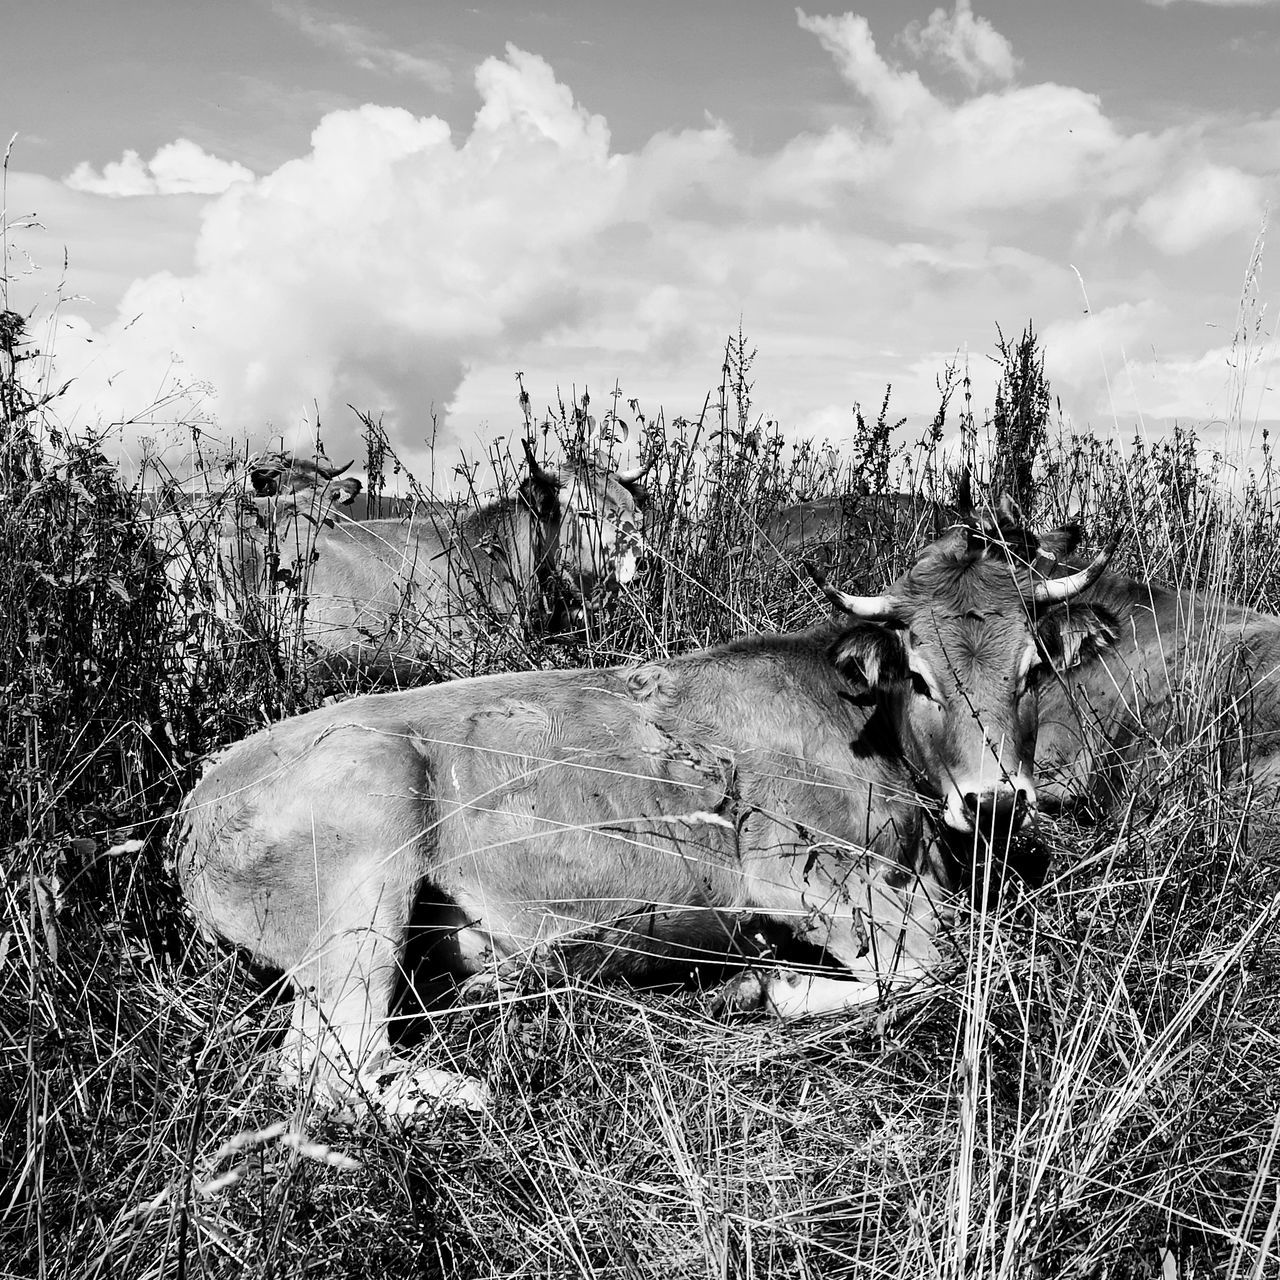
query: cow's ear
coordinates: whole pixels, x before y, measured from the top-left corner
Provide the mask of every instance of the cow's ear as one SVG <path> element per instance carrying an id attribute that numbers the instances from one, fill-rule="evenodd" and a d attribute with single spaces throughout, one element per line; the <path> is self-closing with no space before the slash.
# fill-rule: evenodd
<path id="1" fill-rule="evenodd" d="M 554 520 L 560 515 L 560 489 L 558 484 L 545 473 L 527 476 L 520 484 L 519 493 L 521 503 L 531 511 L 538 520 Z"/>
<path id="2" fill-rule="evenodd" d="M 1073 603 L 1042 618 L 1036 627 L 1040 642 L 1055 668 L 1063 672 L 1090 659 L 1116 643 L 1121 635 L 1121 626 L 1118 618 L 1112 611 L 1100 605 Z"/>
<path id="3" fill-rule="evenodd" d="M 1041 533 L 1038 538 L 1041 553 L 1055 560 L 1060 560 L 1073 554 L 1078 548 L 1082 540 L 1083 532 L 1079 523 L 1070 523 Z"/>
<path id="4" fill-rule="evenodd" d="M 526 461 L 527 473 L 518 490 L 519 503 L 527 508 L 538 521 L 557 521 L 560 516 L 560 478 L 557 472 L 546 470 L 538 460 L 533 443 L 527 439 L 522 439 L 522 446 Z"/>
<path id="5" fill-rule="evenodd" d="M 342 478 L 344 479 L 330 481 L 325 490 L 325 495 L 331 504 L 341 506 L 350 506 L 361 491 L 363 486 L 360 480 L 353 478 Z"/>
<path id="6" fill-rule="evenodd" d="M 853 683 L 870 687 L 880 688 L 908 679 L 909 671 L 905 650 L 899 632 L 890 628 L 868 624 L 857 624 L 842 632 L 831 645 L 831 658 L 838 670 Z"/>
<path id="7" fill-rule="evenodd" d="M 560 515 L 560 479 L 558 473 L 546 469 L 538 462 L 535 451 L 528 440 L 522 441 L 527 465 L 527 474 L 519 485 L 518 494 L 521 505 L 525 506 L 539 521 L 556 521 Z"/>
<path id="8" fill-rule="evenodd" d="M 272 460 L 252 465 L 249 470 L 248 476 L 253 494 L 260 497 L 276 496 L 280 490 L 280 483 L 284 470 L 278 461 Z"/>

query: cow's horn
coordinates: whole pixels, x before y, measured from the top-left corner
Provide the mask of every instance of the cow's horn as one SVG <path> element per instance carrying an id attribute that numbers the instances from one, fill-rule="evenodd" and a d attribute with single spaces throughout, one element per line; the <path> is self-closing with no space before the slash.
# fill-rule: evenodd
<path id="1" fill-rule="evenodd" d="M 522 444 L 532 477 L 536 480 L 544 483 L 554 481 L 554 476 L 541 467 L 537 459 L 529 439 L 522 439 Z"/>
<path id="2" fill-rule="evenodd" d="M 812 562 L 805 562 L 805 566 L 816 584 L 833 604 L 851 615 L 870 621 L 890 621 L 895 617 L 898 606 L 897 601 L 889 595 L 869 596 L 857 596 L 846 593 L 830 585 L 821 569 Z"/>
<path id="3" fill-rule="evenodd" d="M 1083 569 L 1073 574 L 1036 583 L 1033 590 L 1033 601 L 1037 606 L 1064 602 L 1074 597 L 1095 583 L 1105 570 L 1119 543 L 1119 534 L 1114 534 L 1101 552 Z"/>
<path id="4" fill-rule="evenodd" d="M 639 482 L 656 464 L 658 456 L 656 450 L 651 456 L 648 461 L 643 463 L 638 467 L 625 471 L 620 469 L 615 473 L 617 480 L 625 486 Z"/>
<path id="5" fill-rule="evenodd" d="M 323 455 L 317 458 L 316 469 L 321 475 L 328 479 L 332 479 L 342 475 L 354 465 L 354 458 L 341 466 L 335 467 L 326 460 L 321 461 Z"/>

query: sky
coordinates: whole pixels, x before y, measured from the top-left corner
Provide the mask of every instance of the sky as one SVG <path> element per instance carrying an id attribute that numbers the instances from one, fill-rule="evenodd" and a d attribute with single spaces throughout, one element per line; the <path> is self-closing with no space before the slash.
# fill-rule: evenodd
<path id="1" fill-rule="evenodd" d="M 356 407 L 381 418 L 408 464 L 424 470 L 433 436 L 438 463 L 520 433 L 516 372 L 540 408 L 585 386 L 600 409 L 615 386 L 648 413 L 695 416 L 719 381 L 725 341 L 740 328 L 755 351 L 753 408 L 793 437 L 848 438 L 855 403 L 874 409 L 892 383 L 892 405 L 916 427 L 932 417 L 947 362 L 968 362 L 978 407 L 993 401 L 996 339 L 1035 324 L 1067 427 L 1107 435 L 1193 424 L 1209 447 L 1245 450 L 1280 419 L 1274 286 L 1265 222 L 1280 193 L 1280 3 L 1185 0 L 866 2 L 847 10 L 750 0 L 547 0 L 540 6 L 374 0 L 346 9 L 300 1 L 46 0 L 6 16 L 0 143 L 13 136 L 6 173 L 4 306 L 27 315 L 51 386 L 72 380 L 54 406 L 66 425 L 109 425 L 126 459 L 167 447 L 177 469 L 191 442 L 302 445 L 320 424 L 330 457 L 359 452 Z"/>

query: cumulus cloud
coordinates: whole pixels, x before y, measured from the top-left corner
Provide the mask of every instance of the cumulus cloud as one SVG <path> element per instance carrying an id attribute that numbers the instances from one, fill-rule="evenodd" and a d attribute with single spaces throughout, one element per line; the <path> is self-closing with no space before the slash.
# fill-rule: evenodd
<path id="1" fill-rule="evenodd" d="M 405 454 L 421 463 L 433 409 L 450 448 L 480 427 L 490 434 L 518 430 L 513 372 L 550 400 L 555 384 L 589 383 L 598 401 L 616 375 L 627 393 L 662 401 L 670 412 L 698 413 L 725 337 L 741 320 L 761 352 L 755 369 L 768 410 L 789 425 L 831 427 L 893 382 L 899 411 L 931 413 L 936 394 L 921 353 L 990 350 L 997 320 L 1010 333 L 1031 317 L 1045 336 L 1053 376 L 1094 411 L 1101 378 L 1095 347 L 1146 349 L 1180 312 L 1176 280 L 1164 279 L 1145 238 L 1175 254 L 1225 234 L 1277 186 L 1264 122 L 1134 135 L 1108 117 L 1099 98 L 1065 85 L 1008 83 L 1000 43 L 954 33 L 982 25 L 963 7 L 937 28 L 968 55 L 986 86 L 949 103 L 879 52 L 864 18 L 799 16 L 849 82 L 859 110 L 762 155 L 740 147 L 726 123 L 651 137 L 639 150 L 616 150 L 605 118 L 584 109 L 541 57 L 511 46 L 474 72 L 481 105 L 466 132 L 397 108 L 370 105 L 324 115 L 305 154 L 260 177 L 234 182 L 204 206 L 192 265 L 140 276 L 125 293 L 114 322 L 76 333 L 82 358 L 74 391 L 87 414 L 128 421 L 157 395 L 181 385 L 213 414 L 224 437 L 292 435 L 320 415 L 331 454 L 359 452 L 349 403 L 381 413 Z M 1068 263 L 1078 253 L 1102 282 L 1090 326 L 1077 325 L 1082 299 Z M 1202 348 L 1184 334 L 1176 358 L 1193 364 Z"/>
<path id="2" fill-rule="evenodd" d="M 878 52 L 867 21 L 864 17 L 850 13 L 837 17 L 810 16 L 797 9 L 799 25 L 817 36 L 823 47 L 833 58 L 844 79 L 864 97 L 879 119 L 891 125 L 936 114 L 939 104 L 914 71 L 906 71 L 891 66 Z"/>
<path id="3" fill-rule="evenodd" d="M 1148 299 L 1136 302 L 1122 302 L 1087 313 L 1052 321 L 1041 328 L 1040 334 L 1046 355 L 1046 372 L 1054 386 L 1078 392 L 1087 392 L 1090 401 L 1089 410 L 1109 417 L 1113 405 L 1107 394 L 1108 382 L 1120 372 L 1129 351 L 1140 351 L 1144 336 L 1159 331 L 1166 318 L 1158 304 Z"/>
<path id="4" fill-rule="evenodd" d="M 1277 352 L 1274 336 L 1261 335 L 1252 343 L 1224 342 L 1220 330 L 1153 300 L 1104 307 L 1096 312 L 1048 324 L 1042 331 L 1048 379 L 1076 405 L 1076 428 L 1089 426 L 1102 435 L 1109 424 L 1123 444 L 1138 430 L 1154 438 L 1163 434 L 1176 422 L 1196 428 L 1203 446 L 1247 467 L 1257 462 L 1250 452 L 1259 442 L 1251 431 L 1259 420 L 1278 416 L 1273 384 Z"/>
<path id="5" fill-rule="evenodd" d="M 1230 347 L 1214 347 L 1197 353 L 1167 356 L 1147 351 L 1122 359 L 1114 376 L 1112 396 L 1116 411 L 1161 419 L 1183 418 L 1198 421 L 1212 420 L 1226 415 L 1231 389 L 1233 356 Z"/>
<path id="6" fill-rule="evenodd" d="M 119 161 L 107 162 L 100 173 L 86 162 L 79 163 L 65 179 L 66 184 L 74 190 L 111 197 L 188 194 L 215 195 L 224 192 L 236 182 L 249 182 L 255 175 L 239 162 L 223 160 L 206 152 L 194 142 L 180 138 L 159 148 L 149 161 L 144 161 L 136 150 L 126 150 Z"/>
<path id="7" fill-rule="evenodd" d="M 1262 181 L 1235 168 L 1206 163 L 1183 171 L 1169 183 L 1142 201 L 1133 216 L 1133 222 L 1159 250 L 1168 255 L 1183 254 L 1228 234 L 1259 229 L 1265 203 Z"/>
<path id="8" fill-rule="evenodd" d="M 866 120 L 795 138 L 757 177 L 757 188 L 767 195 L 798 191 L 800 200 L 819 208 L 838 207 L 860 192 L 873 191 L 880 209 L 920 228 L 974 230 L 988 213 L 1006 223 L 1021 212 L 1036 213 L 1051 205 L 1113 195 L 1132 184 L 1150 149 L 1143 141 L 1124 137 L 1105 115 L 1099 98 L 1076 88 L 1049 83 L 1019 86 L 1010 83 L 1018 65 L 1009 42 L 961 1 L 951 14 L 937 9 L 926 24 L 908 26 L 901 42 L 909 52 L 960 72 L 974 91 L 957 103 L 946 102 L 927 87 L 916 70 L 895 65 L 879 53 L 866 20 L 860 16 L 812 17 L 798 10 L 799 25 L 815 34 L 870 111 Z"/>
<path id="9" fill-rule="evenodd" d="M 120 319 L 103 334 L 98 368 L 82 371 L 81 389 L 123 417 L 154 394 L 157 370 L 168 370 L 170 383 L 217 389 L 213 408 L 229 431 L 256 426 L 266 417 L 287 431 L 311 406 L 390 405 L 400 426 L 416 435 L 431 406 L 446 401 L 462 381 L 468 356 L 487 349 L 513 353 L 549 326 L 575 320 L 598 281 L 578 279 L 573 260 L 616 216 L 626 166 L 611 154 L 605 122 L 578 107 L 542 61 L 512 48 L 506 61 L 490 60 L 476 74 L 485 99 L 469 137 L 456 144 L 444 122 L 373 105 L 331 113 L 315 128 L 309 153 L 255 182 L 236 184 L 206 210 L 197 244 L 195 274 L 160 273 L 134 282 L 120 303 Z"/>
<path id="10" fill-rule="evenodd" d="M 778 195 L 793 191 L 813 206 L 839 206 L 860 192 L 873 192 L 880 208 L 920 227 L 973 229 L 971 214 L 996 214 L 1003 225 L 1023 211 L 1038 211 L 1056 203 L 1077 204 L 1133 182 L 1133 149 L 1105 115 L 1098 97 L 1070 87 L 1042 84 L 975 96 L 951 107 L 920 96 L 891 120 L 891 127 L 853 128 L 836 125 L 819 135 L 802 135 L 786 146 L 758 177 L 762 189 Z M 890 94 L 894 111 L 904 107 L 906 95 Z"/>
<path id="11" fill-rule="evenodd" d="M 989 20 L 974 15 L 969 0 L 958 0 L 951 14 L 941 8 L 934 10 L 926 22 L 912 21 L 902 32 L 902 41 L 906 48 L 918 58 L 925 58 L 940 66 L 957 72 L 972 90 L 988 84 L 1000 85 L 1012 82 L 1019 65 L 1010 42 L 993 27 Z"/>

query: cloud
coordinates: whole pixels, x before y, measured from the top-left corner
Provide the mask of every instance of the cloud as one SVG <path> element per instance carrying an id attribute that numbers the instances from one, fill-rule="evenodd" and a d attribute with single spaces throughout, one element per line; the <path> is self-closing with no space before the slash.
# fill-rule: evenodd
<path id="1" fill-rule="evenodd" d="M 1037 212 L 1056 203 L 1076 204 L 1133 181 L 1134 150 L 1106 117 L 1097 97 L 1071 87 L 1043 84 L 974 96 L 950 108 L 927 94 L 902 93 L 900 77 L 889 90 L 872 75 L 862 82 L 876 96 L 877 119 L 870 127 L 836 125 L 819 135 L 803 135 L 786 145 L 759 177 L 760 189 L 769 194 L 801 193 L 799 198 L 817 207 L 838 207 L 863 192 L 874 194 L 878 209 L 915 227 L 971 229 L 982 221 L 1007 227 L 1022 211 Z"/>
<path id="2" fill-rule="evenodd" d="M 1050 322 L 1039 331 L 1046 354 L 1046 372 L 1052 384 L 1062 389 L 1085 393 L 1090 398 L 1089 410 L 1107 417 L 1111 413 L 1112 403 L 1106 392 L 1108 380 L 1116 376 L 1131 351 L 1141 351 L 1144 336 L 1160 330 L 1162 323 L 1168 321 L 1160 306 L 1150 299 L 1137 302 L 1123 302 L 1088 313 Z"/>
<path id="3" fill-rule="evenodd" d="M 276 14 L 293 25 L 316 44 L 335 51 L 362 69 L 380 74 L 404 76 L 421 81 L 442 94 L 452 92 L 453 77 L 448 65 L 439 60 L 407 52 L 384 42 L 370 29 L 359 24 L 335 18 L 317 16 L 308 5 L 298 1 L 275 0 L 272 7 Z"/>
<path id="4" fill-rule="evenodd" d="M 58 371 L 78 379 L 68 400 L 81 415 L 125 422 L 174 389 L 225 438 L 305 433 L 319 411 L 331 455 L 360 452 L 350 403 L 384 418 L 414 467 L 424 468 L 433 411 L 447 452 L 476 432 L 510 435 L 520 428 L 513 373 L 522 371 L 537 403 L 588 383 L 597 400 L 617 377 L 626 393 L 695 417 L 717 376 L 724 339 L 741 321 L 756 347 L 759 407 L 791 428 L 848 423 L 851 404 L 875 402 L 890 381 L 899 413 L 931 414 L 937 403 L 933 377 L 948 352 L 991 350 L 997 322 L 1010 334 L 1032 318 L 1045 337 L 1051 378 L 1084 416 L 1107 410 L 1098 351 L 1170 352 L 1162 367 L 1195 368 L 1206 347 L 1202 321 L 1234 315 L 1233 287 L 1254 238 L 1243 211 L 1276 191 L 1276 120 L 1221 120 L 1142 133 L 1120 127 L 1096 97 L 1066 84 L 1017 84 L 994 78 L 999 59 L 987 52 L 985 87 L 949 102 L 880 53 L 861 17 L 797 17 L 828 52 L 851 88 L 849 112 L 768 152 L 745 149 L 722 120 L 618 150 L 604 117 L 584 109 L 541 57 L 512 46 L 474 71 L 480 105 L 468 130 L 387 106 L 328 111 L 303 155 L 204 202 L 189 262 L 175 252 L 124 290 L 115 319 L 76 328 Z M 1158 404 L 1201 413 L 1207 385 L 1174 371 Z M 177 401 L 128 429 L 133 444 L 180 415 Z M 1088 273 L 1096 307 L 1086 326 L 1072 260 Z M 1175 274 L 1160 256 L 1202 245 L 1218 255 L 1187 255 Z M 174 202 L 134 202 L 139 212 Z M 76 201 L 106 203 L 82 189 Z"/>
<path id="5" fill-rule="evenodd" d="M 1124 359 L 1115 371 L 1112 396 L 1117 412 L 1157 418 L 1180 418 L 1198 421 L 1220 419 L 1228 414 L 1234 397 L 1233 376 L 1234 357 L 1231 347 L 1214 347 L 1198 353 L 1165 357 L 1157 353 Z M 1244 401 L 1252 401 L 1262 390 L 1261 386 L 1244 389 Z"/>
<path id="6" fill-rule="evenodd" d="M 484 100 L 469 137 L 456 144 L 444 122 L 374 105 L 328 114 L 313 133 L 310 152 L 256 181 L 236 185 L 204 212 L 192 275 L 162 272 L 134 281 L 120 303 L 119 317 L 89 350 L 95 363 L 80 370 L 79 395 L 110 418 L 129 418 L 152 399 L 162 378 L 200 393 L 227 432 L 242 434 L 269 418 L 277 431 L 292 432 L 316 403 L 349 419 L 344 404 L 390 406 L 396 424 L 415 436 L 431 404 L 447 403 L 477 352 L 499 353 L 514 369 L 519 349 L 551 326 L 575 321 L 608 277 L 604 262 L 593 262 L 587 279 L 578 279 L 576 264 L 609 224 L 626 218 L 618 203 L 627 166 L 611 154 L 604 120 L 581 110 L 541 60 L 511 48 L 506 61 L 490 59 L 476 73 Z"/>
<path id="7" fill-rule="evenodd" d="M 904 71 L 893 67 L 878 53 L 867 19 L 850 13 L 837 17 L 815 17 L 796 10 L 800 27 L 817 35 L 822 46 L 833 58 L 843 78 L 863 96 L 881 122 L 891 125 L 936 114 L 939 104 L 914 71 Z"/>
<path id="8" fill-rule="evenodd" d="M 906 48 L 918 58 L 927 58 L 937 65 L 957 72 L 972 90 L 988 84 L 1006 84 L 1014 79 L 1019 63 L 1008 40 L 997 31 L 987 19 L 974 16 L 969 0 L 958 0 L 951 14 L 941 7 L 933 11 L 925 24 L 913 20 L 904 30 L 901 39 Z"/>
<path id="9" fill-rule="evenodd" d="M 194 142 L 182 138 L 159 147 L 150 161 L 144 161 L 136 150 L 126 150 L 120 161 L 108 162 L 99 174 L 86 162 L 81 162 L 63 181 L 74 190 L 111 197 L 190 194 L 215 195 L 224 192 L 235 183 L 250 181 L 255 175 L 244 165 L 208 154 Z"/>
<path id="10" fill-rule="evenodd" d="M 1077 408 L 1077 427 L 1092 424 L 1099 433 L 1107 422 L 1119 427 L 1122 441 L 1137 427 L 1156 435 L 1164 434 L 1175 420 L 1195 427 L 1214 448 L 1238 461 L 1260 442 L 1251 433 L 1258 420 L 1277 418 L 1276 377 L 1277 345 L 1274 336 L 1263 333 L 1224 343 L 1216 325 L 1207 331 L 1216 339 L 1207 348 L 1196 317 L 1176 314 L 1166 306 L 1147 300 L 1104 308 L 1091 314 L 1050 324 L 1040 331 L 1046 354 L 1046 372 L 1053 386 L 1071 393 Z M 1245 456 L 1246 466 L 1257 461 Z"/>
<path id="11" fill-rule="evenodd" d="M 1234 168 L 1212 164 L 1203 164 L 1179 173 L 1169 184 L 1146 198 L 1133 214 L 1133 222 L 1159 250 L 1168 255 L 1180 255 L 1235 232 L 1256 231 L 1260 225 L 1265 204 L 1263 181 Z"/>

